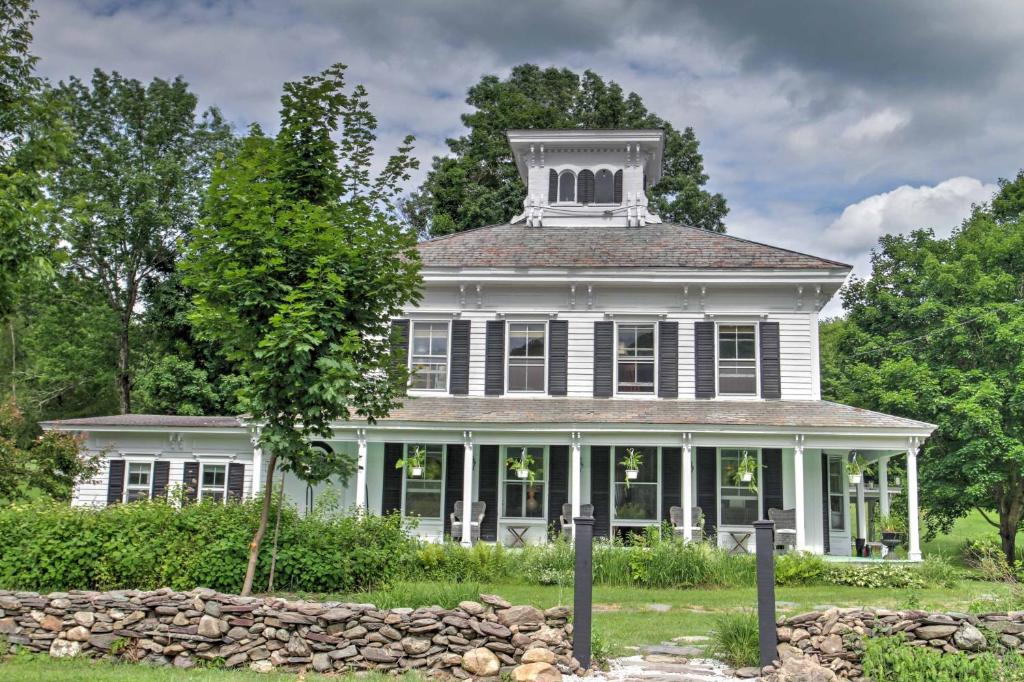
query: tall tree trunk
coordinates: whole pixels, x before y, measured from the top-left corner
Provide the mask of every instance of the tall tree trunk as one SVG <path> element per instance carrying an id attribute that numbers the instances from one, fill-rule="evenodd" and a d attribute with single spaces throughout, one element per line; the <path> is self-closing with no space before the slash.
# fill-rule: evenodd
<path id="1" fill-rule="evenodd" d="M 999 520 L 999 532 L 1001 543 L 1001 547 L 1006 557 L 1009 566 L 1013 568 L 1016 557 L 1016 537 L 1024 515 L 1024 505 L 1020 499 L 1016 499 L 1000 511 Z"/>
<path id="2" fill-rule="evenodd" d="M 131 311 L 122 313 L 121 320 L 121 327 L 119 331 L 118 348 L 117 381 L 117 388 L 121 413 L 128 414 L 131 410 L 131 388 L 130 361 L 130 341 L 129 334 L 131 318 Z"/>
<path id="3" fill-rule="evenodd" d="M 241 595 L 246 596 L 251 594 L 257 566 L 259 553 L 267 528 L 272 501 L 273 483 L 273 477 L 276 467 L 276 454 L 272 452 L 269 459 L 264 484 L 264 494 L 259 523 L 250 545 L 248 564 L 242 588 Z"/>
<path id="4" fill-rule="evenodd" d="M 275 520 L 275 526 L 272 547 L 271 563 L 270 567 L 268 583 L 268 592 L 274 592 L 274 584 L 277 554 L 280 526 L 282 510 L 284 498 L 285 472 L 282 472 L 276 509 Z"/>

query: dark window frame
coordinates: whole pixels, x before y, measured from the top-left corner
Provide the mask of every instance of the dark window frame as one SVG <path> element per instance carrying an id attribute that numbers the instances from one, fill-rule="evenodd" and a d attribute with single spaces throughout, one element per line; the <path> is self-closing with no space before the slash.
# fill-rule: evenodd
<path id="1" fill-rule="evenodd" d="M 716 395 L 721 397 L 756 398 L 760 396 L 761 387 L 759 350 L 760 346 L 759 325 L 755 322 L 720 322 L 715 324 L 715 383 Z M 721 353 L 722 337 L 722 328 L 736 329 L 749 328 L 753 338 L 752 357 L 739 357 L 738 351 L 737 357 L 723 358 Z M 753 381 L 752 390 L 739 392 L 735 391 L 727 391 L 722 389 L 722 376 L 723 362 L 732 363 L 735 370 L 741 366 L 749 368 Z M 740 341 L 737 335 L 736 341 L 737 349 Z M 729 332 L 738 334 L 741 332 Z"/>
<path id="2" fill-rule="evenodd" d="M 538 321 L 508 321 L 506 329 L 506 384 L 508 393 L 535 393 L 540 394 L 547 392 L 547 380 L 549 335 L 547 323 Z M 542 331 L 543 346 L 539 364 L 535 360 L 539 357 L 534 355 L 512 356 L 512 338 L 515 334 L 514 327 L 527 327 L 529 335 L 531 327 L 540 327 Z M 537 388 L 514 388 L 512 367 L 541 367 L 541 386 Z M 529 343 L 527 343 L 527 351 L 529 351 Z M 527 386 L 528 382 L 528 371 L 527 373 Z"/>
<path id="3" fill-rule="evenodd" d="M 657 396 L 658 350 L 658 326 L 656 322 L 617 322 L 615 326 L 614 343 L 614 387 L 616 395 L 643 396 Z M 624 328 L 649 328 L 651 332 L 652 343 L 650 349 L 650 356 L 644 355 L 623 355 L 621 351 L 621 333 Z M 621 375 L 622 364 L 634 366 L 633 372 L 634 380 L 626 383 L 625 390 Z M 651 369 L 651 378 L 649 382 L 645 381 L 641 382 L 637 378 L 640 365 L 649 365 Z"/>

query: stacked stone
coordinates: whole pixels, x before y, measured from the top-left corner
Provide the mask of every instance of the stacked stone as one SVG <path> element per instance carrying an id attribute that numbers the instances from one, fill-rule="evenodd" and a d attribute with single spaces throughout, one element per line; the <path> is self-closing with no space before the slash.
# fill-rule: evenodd
<path id="1" fill-rule="evenodd" d="M 542 611 L 531 606 L 515 606 L 495 595 L 480 595 L 480 602 L 464 601 L 455 609 L 428 608 L 379 610 L 371 604 L 290 601 L 274 598 L 246 598 L 203 589 L 181 592 L 163 589 L 154 591 L 72 592 L 47 594 L 0 591 L 0 637 L 15 646 L 60 657 L 78 656 L 107 657 L 189 669 L 199 660 L 221 660 L 227 668 L 248 667 L 256 671 L 312 669 L 318 672 L 371 670 L 401 672 L 414 669 L 426 674 L 445 674 L 460 678 L 496 676 L 505 672 L 520 682 L 560 680 L 561 675 L 580 672 L 579 663 L 572 657 L 570 610 L 562 606 Z"/>
<path id="2" fill-rule="evenodd" d="M 762 671 L 780 682 L 790 679 L 797 669 L 815 669 L 816 679 L 861 679 L 863 671 L 860 661 L 864 638 L 874 636 L 902 636 L 910 646 L 927 647 L 945 654 L 972 654 L 987 650 L 1000 655 L 1011 650 L 1024 651 L 1024 611 L 975 615 L 956 613 L 937 614 L 921 611 L 894 611 L 882 609 L 832 608 L 783 618 L 778 621 L 779 657 L 777 664 Z M 990 644 L 985 631 L 992 633 L 998 644 Z"/>

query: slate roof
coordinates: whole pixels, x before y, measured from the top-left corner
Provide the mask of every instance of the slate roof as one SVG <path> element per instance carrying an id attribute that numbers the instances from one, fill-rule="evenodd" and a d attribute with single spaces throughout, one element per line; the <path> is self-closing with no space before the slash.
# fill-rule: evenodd
<path id="1" fill-rule="evenodd" d="M 872 428 L 922 430 L 930 432 L 935 427 L 927 423 L 848 406 L 828 401 L 754 401 L 642 400 L 617 399 L 468 397 L 439 396 L 406 398 L 405 405 L 380 422 L 474 424 L 563 424 L 757 426 L 792 428 Z M 73 427 L 101 427 L 227 428 L 243 426 L 240 417 L 226 416 L 205 417 L 131 414 L 44 422 L 44 426 L 60 428 Z"/>
<path id="2" fill-rule="evenodd" d="M 597 268 L 609 267 L 699 269 L 753 269 L 758 268 L 827 270 L 852 267 L 843 263 L 693 227 L 666 223 L 635 227 L 560 227 L 556 226 L 530 227 L 520 224 L 500 224 L 474 229 L 421 242 L 418 248 L 424 267 L 564 267 Z"/>

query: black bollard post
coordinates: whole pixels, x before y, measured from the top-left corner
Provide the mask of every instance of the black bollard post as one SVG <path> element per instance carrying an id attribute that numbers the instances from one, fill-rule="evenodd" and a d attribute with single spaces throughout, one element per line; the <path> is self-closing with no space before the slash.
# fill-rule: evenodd
<path id="1" fill-rule="evenodd" d="M 575 554 L 573 644 L 574 655 L 584 670 L 589 669 L 591 664 L 591 638 L 593 559 L 593 518 L 573 517 Z"/>
<path id="2" fill-rule="evenodd" d="M 769 665 L 777 658 L 776 607 L 774 577 L 774 522 L 769 520 L 759 520 L 754 523 L 756 546 L 757 586 L 760 656 L 761 667 Z"/>

